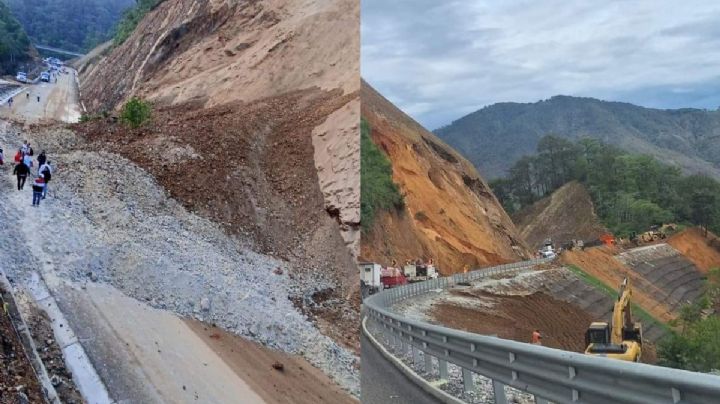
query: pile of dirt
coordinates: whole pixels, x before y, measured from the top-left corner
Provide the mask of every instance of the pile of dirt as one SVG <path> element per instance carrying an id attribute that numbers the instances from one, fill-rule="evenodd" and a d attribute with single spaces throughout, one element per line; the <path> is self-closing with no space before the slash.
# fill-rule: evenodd
<path id="1" fill-rule="evenodd" d="M 393 180 L 404 194 L 405 206 L 401 212 L 386 212 L 378 214 L 371 228 L 363 237 L 361 255 L 367 259 L 389 264 L 393 260 L 400 262 L 416 258 L 434 259 L 442 275 L 461 272 L 465 266 L 473 268 L 519 260 L 528 256 L 527 248 L 517 235 L 515 227 L 487 185 L 470 163 L 379 94 L 368 84 L 363 82 L 361 91 L 362 115 L 371 126 L 371 138 L 390 159 L 393 170 Z"/>
<path id="2" fill-rule="evenodd" d="M 703 230 L 696 228 L 691 228 L 670 237 L 667 242 L 691 261 L 702 271 L 706 272 L 713 268 L 720 268 L 720 239 L 710 231 L 706 237 Z"/>
<path id="3" fill-rule="evenodd" d="M 0 312 L 0 402 L 10 404 L 40 403 L 45 401 L 41 386 L 36 376 L 22 344 L 5 309 Z M 4 306 L 6 302 L 3 296 L 8 292 L 0 289 L 0 305 Z"/>
<path id="4" fill-rule="evenodd" d="M 521 342 L 529 342 L 534 328 L 541 331 L 544 346 L 576 352 L 585 352 L 585 332 L 592 321 L 610 321 L 610 312 L 613 300 L 603 292 L 585 283 L 564 267 L 518 274 L 510 278 L 489 279 L 471 286 L 452 289 L 446 297 L 439 298 L 430 305 L 427 314 L 430 321 L 448 327 L 485 335 L 492 335 Z M 646 339 L 643 349 L 642 362 L 653 363 L 657 361 L 654 342 L 656 338 Z"/>
<path id="5" fill-rule="evenodd" d="M 222 225 L 227 232 L 251 243 L 252 248 L 260 252 L 282 258 L 293 263 L 291 276 L 312 277 L 319 271 L 338 285 L 333 291 L 337 308 L 321 311 L 334 326 L 326 330 L 341 343 L 357 347 L 356 324 L 337 323 L 337 313 L 358 310 L 348 298 L 357 289 L 354 265 L 339 231 L 337 219 L 327 214 L 314 165 L 312 139 L 307 135 L 332 112 L 343 106 L 352 95 L 338 98 L 336 92 L 300 91 L 247 104 L 235 103 L 200 110 L 191 105 L 163 107 L 158 110 L 150 124 L 134 131 L 110 120 L 100 120 L 77 126 L 90 143 L 82 148 L 110 151 L 122 155 L 150 172 L 172 196 L 190 210 Z"/>
<path id="6" fill-rule="evenodd" d="M 544 293 L 535 293 L 523 296 L 484 294 L 480 297 L 494 300 L 492 310 L 481 310 L 446 303 L 435 305 L 431 314 L 437 319 L 441 319 L 442 323 L 453 328 L 486 335 L 493 335 L 522 342 L 530 342 L 531 334 L 535 328 L 542 330 L 544 346 L 578 352 L 584 351 L 584 335 L 588 325 L 594 320 L 590 314 L 577 307 L 558 300 Z"/>
<path id="7" fill-rule="evenodd" d="M 572 181 L 541 200 L 512 215 L 512 219 L 520 232 L 520 236 L 532 247 L 541 246 L 545 239 L 551 238 L 556 245 L 561 245 L 576 239 L 588 241 L 594 240 L 609 231 L 601 224 L 595 212 L 591 197 L 583 185 L 576 181 Z"/>

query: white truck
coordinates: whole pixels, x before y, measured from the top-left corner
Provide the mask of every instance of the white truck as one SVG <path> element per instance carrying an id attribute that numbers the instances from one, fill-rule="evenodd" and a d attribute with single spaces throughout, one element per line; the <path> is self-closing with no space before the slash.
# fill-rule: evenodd
<path id="1" fill-rule="evenodd" d="M 16 76 L 16 81 L 24 83 L 28 82 L 27 81 L 27 74 L 24 72 L 18 72 Z"/>
<path id="2" fill-rule="evenodd" d="M 415 282 L 424 281 L 437 278 L 438 274 L 436 269 L 432 263 L 424 263 L 414 264 L 410 263 L 403 266 L 403 273 L 407 278 L 409 282 Z"/>
<path id="3" fill-rule="evenodd" d="M 364 297 L 371 295 L 383 289 L 383 286 L 381 282 L 381 276 L 382 268 L 380 264 L 372 262 L 360 262 L 359 265 L 360 269 L 361 287 L 361 292 Z"/>

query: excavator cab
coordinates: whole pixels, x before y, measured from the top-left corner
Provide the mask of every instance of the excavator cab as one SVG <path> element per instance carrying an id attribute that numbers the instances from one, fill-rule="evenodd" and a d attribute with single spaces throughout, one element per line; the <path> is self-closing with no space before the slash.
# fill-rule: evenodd
<path id="1" fill-rule="evenodd" d="M 586 332 L 585 341 L 586 346 L 589 346 L 591 344 L 608 344 L 610 341 L 610 328 L 608 323 L 604 322 L 593 322 L 587 330 Z"/>

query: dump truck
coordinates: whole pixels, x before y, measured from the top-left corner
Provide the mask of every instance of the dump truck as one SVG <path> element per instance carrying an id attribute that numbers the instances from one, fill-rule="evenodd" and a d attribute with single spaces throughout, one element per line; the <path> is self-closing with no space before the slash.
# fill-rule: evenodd
<path id="1" fill-rule="evenodd" d="M 633 322 L 631 310 L 631 302 L 632 290 L 629 279 L 625 278 L 621 284 L 618 293 L 618 298 L 614 305 L 611 322 L 593 322 L 586 331 L 585 342 L 587 347 L 585 351 L 586 355 L 605 357 L 619 360 L 639 362 L 642 354 L 642 324 L 638 322 Z"/>

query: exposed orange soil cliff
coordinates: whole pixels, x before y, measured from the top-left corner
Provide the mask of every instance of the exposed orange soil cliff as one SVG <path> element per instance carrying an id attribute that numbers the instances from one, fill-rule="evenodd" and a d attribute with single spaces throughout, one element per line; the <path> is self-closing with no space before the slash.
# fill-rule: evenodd
<path id="1" fill-rule="evenodd" d="M 698 228 L 691 228 L 670 237 L 667 242 L 691 261 L 701 270 L 706 272 L 713 268 L 720 268 L 720 238 L 708 231 L 708 237 L 704 237 L 704 232 Z"/>
<path id="2" fill-rule="evenodd" d="M 582 184 L 574 181 L 563 186 L 548 196 L 538 201 L 532 205 L 514 214 L 512 218 L 518 229 L 522 238 L 532 247 L 539 247 L 547 238 L 551 238 L 556 245 L 561 245 L 574 239 L 578 239 L 587 241 L 596 239 L 607 232 L 606 228 L 602 225 L 594 211 L 594 207 L 590 195 Z"/>
<path id="3" fill-rule="evenodd" d="M 520 260 L 528 256 L 528 250 L 518 236 L 514 225 L 485 182 L 468 161 L 393 105 L 364 81 L 361 92 L 362 115 L 370 125 L 372 139 L 389 158 L 393 168 L 393 181 L 398 184 L 405 199 L 405 209 L 399 212 L 386 212 L 378 215 L 372 227 L 363 237 L 361 249 L 363 258 L 389 263 L 394 259 L 400 262 L 408 259 L 433 258 L 443 274 L 461 272 L 466 265 L 471 268 Z"/>

